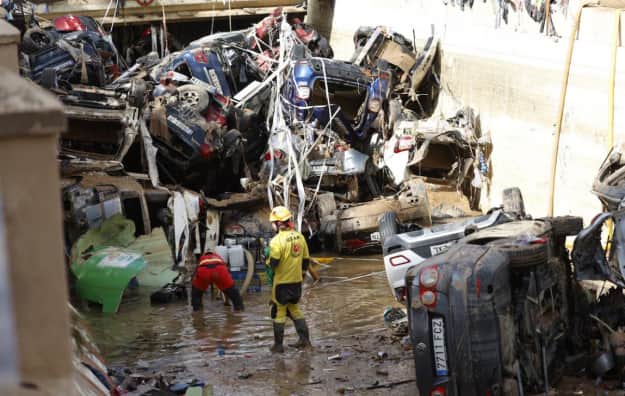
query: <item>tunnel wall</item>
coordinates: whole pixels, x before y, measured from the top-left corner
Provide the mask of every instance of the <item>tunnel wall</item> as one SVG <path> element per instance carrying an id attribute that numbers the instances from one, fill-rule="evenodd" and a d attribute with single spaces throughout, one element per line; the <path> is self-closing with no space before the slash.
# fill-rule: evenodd
<path id="1" fill-rule="evenodd" d="M 443 53 L 442 82 L 445 92 L 438 111 L 450 116 L 456 104 L 470 105 L 480 112 L 483 131 L 491 133 L 493 143 L 491 186 L 483 190 L 482 209 L 500 204 L 502 188 L 518 186 L 522 189 L 528 210 L 534 217 L 545 216 L 548 210 L 551 155 L 569 34 L 578 3 L 571 0 L 567 15 L 560 9 L 554 9 L 554 25 L 560 38 L 549 38 L 539 33 L 539 26 L 524 12 L 510 11 L 507 23 L 495 30 L 495 15 L 491 4 L 476 0 L 473 9 L 460 10 L 457 6 L 445 5 L 442 0 L 359 0 L 335 0 L 333 12 L 317 12 L 325 30 L 331 30 L 331 41 L 338 59 L 348 59 L 353 49 L 352 35 L 359 25 L 387 25 L 409 37 L 415 36 L 417 42 L 422 41 L 434 29 L 441 38 Z M 556 187 L 555 215 L 576 214 L 583 215 L 587 223 L 600 209 L 599 201 L 590 192 L 597 169 L 609 151 L 608 134 L 608 100 L 609 70 L 614 17 L 611 10 L 591 9 L 582 13 L 579 37 L 576 41 L 563 123 Z M 625 91 L 625 63 L 623 48 L 619 48 L 617 62 L 615 118 L 615 144 L 623 142 L 625 119 L 623 95 Z M 314 0 L 308 7 L 315 7 Z"/>

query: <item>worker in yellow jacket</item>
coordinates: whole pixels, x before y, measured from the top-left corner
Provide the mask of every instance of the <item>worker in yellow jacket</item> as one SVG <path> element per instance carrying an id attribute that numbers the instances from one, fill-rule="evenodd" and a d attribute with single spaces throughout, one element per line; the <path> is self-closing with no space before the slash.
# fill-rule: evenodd
<path id="1" fill-rule="evenodd" d="M 283 342 L 285 325 L 288 311 L 294 323 L 299 339 L 293 346 L 299 349 L 311 347 L 309 332 L 304 316 L 297 305 L 302 294 L 302 288 L 303 274 L 307 271 L 310 259 L 307 243 L 303 235 L 295 230 L 291 221 L 292 215 L 286 207 L 278 206 L 272 209 L 270 216 L 270 221 L 277 234 L 270 242 L 269 246 L 270 254 L 270 265 L 274 273 L 272 292 L 272 303 L 271 316 L 273 320 L 274 344 L 271 348 L 272 353 L 280 353 L 284 352 Z"/>

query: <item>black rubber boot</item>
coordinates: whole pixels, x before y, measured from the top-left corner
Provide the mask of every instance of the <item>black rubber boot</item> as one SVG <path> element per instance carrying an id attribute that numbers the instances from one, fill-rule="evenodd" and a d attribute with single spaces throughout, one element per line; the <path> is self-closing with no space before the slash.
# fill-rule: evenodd
<path id="1" fill-rule="evenodd" d="M 191 294 L 191 304 L 193 308 L 193 311 L 197 311 L 201 310 L 203 306 L 202 304 L 202 300 L 203 294 L 204 292 L 194 287 L 192 287 Z"/>
<path id="2" fill-rule="evenodd" d="M 295 320 L 294 321 L 295 328 L 300 339 L 295 344 L 289 345 L 298 349 L 308 349 L 312 347 L 310 340 L 309 332 L 308 327 L 304 318 Z"/>
<path id="3" fill-rule="evenodd" d="M 237 288 L 236 287 L 232 287 L 228 289 L 226 289 L 223 291 L 226 296 L 232 301 L 234 308 L 235 311 L 243 311 L 244 307 L 243 300 Z"/>
<path id="4" fill-rule="evenodd" d="M 283 343 L 285 324 L 283 323 L 279 323 L 273 322 L 274 340 L 274 345 L 269 349 L 273 353 L 283 353 L 284 351 Z"/>

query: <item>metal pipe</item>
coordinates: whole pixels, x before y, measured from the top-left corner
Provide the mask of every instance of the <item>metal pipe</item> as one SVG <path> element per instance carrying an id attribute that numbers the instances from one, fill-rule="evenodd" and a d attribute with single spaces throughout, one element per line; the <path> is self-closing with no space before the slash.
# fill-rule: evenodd
<path id="1" fill-rule="evenodd" d="M 614 9 L 614 27 L 612 44 L 610 78 L 608 90 L 609 94 L 608 114 L 608 148 L 610 149 L 614 144 L 614 107 L 615 85 L 616 67 L 617 49 L 620 43 L 620 18 L 622 9 Z"/>
<path id="2" fill-rule="evenodd" d="M 548 216 L 553 216 L 554 212 L 555 183 L 556 177 L 559 146 L 562 127 L 564 108 L 568 86 L 571 63 L 576 36 L 578 32 L 581 18 L 582 10 L 588 5 L 595 3 L 596 2 L 583 2 L 580 6 L 573 24 L 569 40 L 569 43 L 564 72 L 561 90 L 558 116 L 558 120 L 554 137 L 551 168 L 550 187 L 550 196 L 548 212 Z"/>

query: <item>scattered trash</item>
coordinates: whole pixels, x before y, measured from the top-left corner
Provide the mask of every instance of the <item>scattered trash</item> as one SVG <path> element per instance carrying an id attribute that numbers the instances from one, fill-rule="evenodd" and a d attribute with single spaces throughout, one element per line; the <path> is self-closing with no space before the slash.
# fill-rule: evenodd
<path id="1" fill-rule="evenodd" d="M 321 380 L 315 380 L 310 382 L 304 383 L 300 383 L 298 384 L 304 386 L 311 385 L 315 385 L 323 383 L 323 381 Z"/>
<path id="2" fill-rule="evenodd" d="M 408 350 L 412 348 L 412 343 L 411 339 L 409 335 L 405 335 L 401 340 L 401 343 L 402 347 L 406 350 Z M 406 334 L 408 333 L 408 329 L 406 327 Z"/>
<path id="3" fill-rule="evenodd" d="M 402 318 L 406 317 L 406 314 L 405 309 L 394 307 L 387 307 L 384 312 L 384 320 L 388 322 L 393 322 Z"/>

